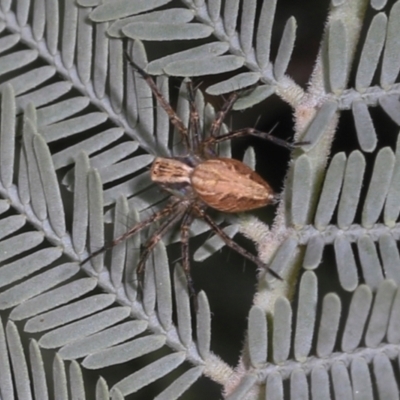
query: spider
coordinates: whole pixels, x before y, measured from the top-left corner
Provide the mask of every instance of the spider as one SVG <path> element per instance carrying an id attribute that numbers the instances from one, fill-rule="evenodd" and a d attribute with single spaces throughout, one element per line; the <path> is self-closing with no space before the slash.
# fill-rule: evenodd
<path id="1" fill-rule="evenodd" d="M 181 135 L 185 151 L 184 155 L 170 158 L 156 157 L 153 162 L 150 173 L 151 180 L 171 195 L 170 200 L 165 207 L 131 228 L 107 245 L 91 254 L 83 263 L 134 235 L 156 222 L 161 221 L 159 226 L 144 245 L 136 270 L 139 277 L 143 274 L 146 262 L 152 251 L 169 229 L 180 221 L 182 262 L 190 293 L 195 293 L 190 271 L 189 252 L 189 228 L 195 218 L 200 218 L 224 241 L 226 245 L 278 279 L 283 279 L 255 255 L 244 249 L 226 234 L 207 212 L 208 207 L 225 213 L 238 213 L 262 207 L 277 201 L 279 197 L 259 175 L 243 163 L 234 159 L 217 157 L 216 145 L 230 139 L 250 135 L 261 137 L 281 146 L 291 149 L 301 144 L 291 144 L 270 134 L 251 128 L 241 129 L 222 134 L 220 132 L 224 119 L 239 96 L 238 92 L 233 92 L 227 99 L 212 123 L 207 135 L 202 132 L 195 102 L 195 90 L 191 81 L 186 82 L 190 109 L 189 127 L 187 127 L 161 93 L 150 75 L 128 58 L 131 65 L 148 84 L 155 98 L 168 115 L 171 123 Z"/>

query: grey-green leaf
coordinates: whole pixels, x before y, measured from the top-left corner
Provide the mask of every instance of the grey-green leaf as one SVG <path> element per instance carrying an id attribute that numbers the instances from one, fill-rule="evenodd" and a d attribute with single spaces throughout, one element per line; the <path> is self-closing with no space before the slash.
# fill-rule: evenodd
<path id="1" fill-rule="evenodd" d="M 167 65 L 164 69 L 167 74 L 175 76 L 196 77 L 194 76 L 212 75 L 232 71 L 238 69 L 243 66 L 245 60 L 241 57 L 232 55 L 227 55 L 225 56 L 205 58 L 198 60 L 185 60 L 181 62 L 174 62 Z"/>
<path id="2" fill-rule="evenodd" d="M 62 250 L 58 248 L 46 248 L 37 251 L 24 257 L 18 259 L 8 264 L 3 264 L 0 270 L 0 287 L 5 286 L 26 277 L 47 266 L 62 256 Z M 11 245 L 15 242 L 11 239 L 7 242 Z M 19 247 L 20 251 L 25 249 Z M 15 237 L 21 239 L 19 235 Z M 41 239 L 40 234 L 37 236 Z"/>
<path id="3" fill-rule="evenodd" d="M 328 293 L 323 299 L 320 324 L 318 332 L 317 347 L 317 353 L 319 357 L 324 358 L 329 356 L 332 352 L 334 348 L 338 332 L 341 313 L 341 302 L 339 296 L 335 293 Z"/>
<path id="4" fill-rule="evenodd" d="M 160 11 L 149 12 L 144 14 L 136 15 L 129 17 L 123 19 L 117 20 L 111 24 L 107 31 L 108 35 L 114 37 L 123 38 L 122 29 L 123 27 L 133 22 L 159 22 L 169 24 L 173 24 L 186 23 L 191 21 L 194 17 L 193 11 L 182 8 L 173 8 L 169 9 L 165 9 Z"/>
<path id="5" fill-rule="evenodd" d="M 399 319 L 400 311 L 400 290 L 398 287 L 391 308 L 389 324 L 387 330 L 387 339 L 389 343 L 400 343 L 400 317 Z"/>
<path id="6" fill-rule="evenodd" d="M 387 16 L 382 11 L 372 19 L 362 51 L 357 71 L 356 80 L 356 89 L 361 92 L 368 88 L 372 80 L 378 64 L 383 47 L 386 35 Z"/>
<path id="7" fill-rule="evenodd" d="M 261 102 L 273 94 L 275 90 L 275 87 L 271 85 L 260 85 L 255 88 L 251 93 L 242 98 L 239 98 L 235 103 L 232 110 L 237 110 L 246 109 L 251 107 Z"/>
<path id="8" fill-rule="evenodd" d="M 198 351 L 203 360 L 207 359 L 210 351 L 211 331 L 211 318 L 210 309 L 209 305 L 208 300 L 204 292 L 200 292 L 198 295 L 198 299 L 197 324 L 197 343 Z"/>
<path id="9" fill-rule="evenodd" d="M 379 97 L 379 103 L 382 108 L 397 125 L 400 125 L 400 105 L 398 100 L 398 96 L 396 95 L 387 94 L 387 95 Z"/>
<path id="10" fill-rule="evenodd" d="M 259 81 L 260 77 L 260 73 L 250 72 L 245 72 L 247 73 L 238 74 L 231 78 L 213 85 L 207 88 L 206 92 L 212 95 L 220 95 L 226 93 L 238 91 L 246 87 L 253 85 Z"/>
<path id="11" fill-rule="evenodd" d="M 277 0 L 268 0 L 263 2 L 260 15 L 256 38 L 256 50 L 257 60 L 261 68 L 265 68 L 268 64 L 270 60 L 270 51 L 272 30 L 275 14 Z"/>
<path id="12" fill-rule="evenodd" d="M 296 34 L 297 23 L 294 17 L 290 17 L 286 23 L 285 27 L 280 43 L 274 65 L 274 75 L 276 80 L 278 81 L 282 79 L 285 73 L 291 58 L 292 53 L 293 51 Z"/>
<path id="13" fill-rule="evenodd" d="M 377 221 L 381 213 L 387 194 L 389 190 L 395 163 L 395 157 L 392 150 L 388 146 L 379 151 L 376 158 L 373 172 L 367 194 L 366 196 L 362 213 L 362 225 L 367 228 L 371 228 Z"/>
<path id="14" fill-rule="evenodd" d="M 331 370 L 331 374 L 333 386 L 334 393 L 336 398 L 345 399 L 352 399 L 352 392 L 350 379 L 348 371 L 344 363 L 340 361 L 336 361 L 333 365 Z"/>
<path id="15" fill-rule="evenodd" d="M 372 288 L 370 289 L 376 290 L 383 279 L 383 275 L 382 270 L 377 252 L 375 243 L 372 240 L 369 235 L 364 235 L 359 237 L 357 243 L 359 255 L 360 260 L 364 278 L 366 283 Z"/>
<path id="16" fill-rule="evenodd" d="M 213 31 L 211 27 L 198 23 L 174 24 L 155 22 L 134 22 L 122 28 L 123 33 L 128 37 L 134 39 L 154 41 L 191 40 L 196 39 L 205 38 L 211 35 Z"/>
<path id="17" fill-rule="evenodd" d="M 162 392 L 155 397 L 154 400 L 171 400 L 176 399 L 194 384 L 198 379 L 201 375 L 203 371 L 203 367 L 195 367 L 190 369 L 183 374 L 173 382 Z"/>
<path id="18" fill-rule="evenodd" d="M 318 205 L 315 218 L 315 224 L 317 229 L 321 230 L 325 229 L 331 220 L 334 211 L 336 207 L 342 185 L 346 161 L 346 156 L 343 152 L 335 154 L 335 155 L 331 161 L 328 169 L 325 178 L 321 195 L 319 199 Z"/>
<path id="19" fill-rule="evenodd" d="M 2 390 L 2 396 L 7 400 L 14 400 L 14 389 L 11 370 L 10 363 L 7 346 L 6 337 L 3 324 L 0 319 L 0 369 L 2 372 L 0 375 L 0 383 Z"/>
<path id="20" fill-rule="evenodd" d="M 11 187 L 14 171 L 15 145 L 15 117 L 15 100 L 13 86 L 7 85 L 2 89 L 1 104 L 1 114 L 0 137 L 0 171 L 1 181 L 4 187 L 7 188 Z"/>
<path id="21" fill-rule="evenodd" d="M 312 369 L 311 374 L 311 394 L 313 399 L 317 398 L 321 400 L 331 400 L 330 391 L 330 385 L 329 376 L 327 370 L 322 365 L 317 365 Z"/>
<path id="22" fill-rule="evenodd" d="M 363 357 L 355 357 L 352 362 L 350 370 L 351 374 L 354 397 L 355 400 L 373 400 L 373 391 L 370 373 L 368 365 L 366 361 Z"/>
<path id="23" fill-rule="evenodd" d="M 90 15 L 90 20 L 97 22 L 101 22 L 113 20 L 148 11 L 166 4 L 172 0 L 137 0 L 133 2 L 126 0 L 117 0 L 110 3 L 106 3 L 102 4 L 95 9 Z"/>
<path id="24" fill-rule="evenodd" d="M 100 177 L 96 170 L 89 170 L 88 177 L 88 193 L 89 215 L 90 253 L 100 249 L 104 246 L 104 235 L 103 212 L 103 196 Z M 97 272 L 100 272 L 103 267 L 103 258 L 101 254 L 95 257 L 91 260 L 92 264 Z"/>
<path id="25" fill-rule="evenodd" d="M 367 330 L 365 336 L 365 343 L 368 348 L 376 348 L 383 340 L 385 336 L 389 321 L 391 307 L 393 302 L 394 296 L 396 294 L 397 286 L 393 281 L 389 280 L 381 283 L 376 294 Z"/>
<path id="26" fill-rule="evenodd" d="M 310 144 L 303 147 L 306 149 L 312 149 L 318 142 L 324 134 L 327 127 L 328 127 L 336 112 L 338 107 L 337 103 L 333 101 L 326 101 L 317 112 L 316 116 L 315 116 L 302 139 L 303 141 L 310 142 Z"/>
<path id="27" fill-rule="evenodd" d="M 8 348 L 9 353 L 11 361 L 12 368 L 15 381 L 14 383 L 16 387 L 17 397 L 20 399 L 32 399 L 28 369 L 23 347 L 21 342 L 21 338 L 17 329 L 16 325 L 11 321 L 9 321 L 6 328 L 6 332 Z"/>
<path id="28" fill-rule="evenodd" d="M 47 205 L 48 215 L 51 225 L 57 235 L 61 238 L 65 235 L 66 231 L 64 209 L 56 174 L 49 149 L 44 139 L 36 133 L 33 138 L 33 143 L 43 187 L 45 197 Z"/>
<path id="29" fill-rule="evenodd" d="M 234 35 L 237 24 L 237 22 L 239 7 L 240 0 L 232 0 L 225 3 L 223 17 L 224 27 L 227 35 L 230 37 Z"/>
<path id="30" fill-rule="evenodd" d="M 186 279 L 185 274 L 181 266 L 177 264 L 174 270 L 174 289 L 176 306 L 177 322 L 177 327 L 180 340 L 185 347 L 188 347 L 191 341 L 192 337 L 191 317 L 190 306 L 190 301 L 188 289 L 188 284 Z"/>
<path id="31" fill-rule="evenodd" d="M 364 285 L 360 285 L 356 290 L 353 295 L 342 338 L 341 345 L 342 350 L 346 352 L 351 352 L 359 345 L 365 326 L 366 321 L 368 316 L 372 299 L 372 293 L 368 286 Z"/>
<path id="32" fill-rule="evenodd" d="M 397 143 L 395 156 L 396 158 L 392 176 L 392 180 L 390 186 L 385 204 L 384 213 L 384 223 L 392 228 L 394 226 L 397 220 L 398 216 L 400 212 L 400 202 L 397 200 L 400 196 L 400 138 L 399 136 Z"/>
<path id="33" fill-rule="evenodd" d="M 54 357 L 52 372 L 53 372 L 54 394 L 61 400 L 68 400 L 68 395 L 67 378 L 66 374 L 65 365 L 60 356 L 56 353 Z"/>
<path id="34" fill-rule="evenodd" d="M 273 359 L 276 364 L 284 363 L 288 358 L 291 345 L 292 321 L 292 310 L 289 301 L 284 297 L 278 297 L 275 303 L 274 314 L 275 315 L 273 327 Z"/>
<path id="35" fill-rule="evenodd" d="M 373 369 L 377 385 L 378 393 L 379 398 L 384 399 L 399 399 L 399 393 L 395 375 L 391 362 L 387 355 L 383 352 L 376 354 L 373 360 Z"/>
<path id="36" fill-rule="evenodd" d="M 400 255 L 397 247 L 397 243 L 394 237 L 389 233 L 385 233 L 379 237 L 379 253 L 381 258 L 386 279 L 392 279 L 399 284 L 400 282 Z"/>
<path id="37" fill-rule="evenodd" d="M 344 22 L 339 19 L 333 19 L 333 20 L 329 27 L 329 46 L 328 44 L 329 72 L 330 86 L 333 93 L 338 94 L 342 92 L 345 87 L 348 75 L 348 50 L 347 46 L 348 42 L 347 32 L 347 28 Z"/>
<path id="38" fill-rule="evenodd" d="M 314 273 L 310 271 L 306 271 L 303 275 L 300 282 L 299 297 L 299 304 L 297 314 L 297 319 L 294 346 L 295 357 L 298 361 L 305 360 L 309 353 L 310 352 L 314 330 L 316 313 L 317 299 L 317 279 Z"/>
<path id="39" fill-rule="evenodd" d="M 162 242 L 160 241 L 154 250 L 154 257 L 157 261 L 155 267 L 155 276 L 157 295 L 157 313 L 161 324 L 166 331 L 170 329 L 172 322 L 172 301 L 171 286 L 169 266 L 166 249 Z"/>
<path id="40" fill-rule="evenodd" d="M 83 299 L 41 314 L 30 319 L 26 323 L 24 329 L 27 332 L 40 332 L 64 325 L 73 321 L 95 313 L 111 305 L 115 300 L 115 295 L 109 294 L 98 294 Z"/>
<path id="41" fill-rule="evenodd" d="M 292 222 L 295 226 L 300 227 L 308 223 L 310 208 L 311 202 L 310 204 L 312 186 L 311 173 L 311 165 L 310 160 L 306 154 L 302 154 L 296 161 L 294 171 L 293 190 L 291 204 L 291 216 Z"/>
<path id="42" fill-rule="evenodd" d="M 250 311 L 248 323 L 248 343 L 250 359 L 251 363 L 256 368 L 266 363 L 267 359 L 268 341 L 268 336 L 267 321 L 266 316 L 262 309 L 256 306 L 253 306 Z"/>
<path id="43" fill-rule="evenodd" d="M 307 379 L 305 373 L 305 371 L 299 367 L 297 367 L 291 372 L 290 379 L 290 389 L 291 397 L 294 398 L 298 397 L 301 398 L 306 398 L 308 394 L 309 391 Z"/>
<path id="44" fill-rule="evenodd" d="M 358 281 L 358 277 L 357 266 L 355 261 L 354 254 L 349 241 L 345 236 L 338 236 L 334 242 L 334 247 L 338 273 L 340 282 L 343 288 L 348 291 L 353 291 L 357 287 Z"/>
<path id="45" fill-rule="evenodd" d="M 0 308 L 2 310 L 13 307 L 59 284 L 67 280 L 79 272 L 79 266 L 74 263 L 69 264 L 63 264 L 53 268 L 50 270 L 34 276 L 35 277 L 26 280 L 0 293 Z"/>
<path id="46" fill-rule="evenodd" d="M 89 369 L 97 369 L 126 362 L 158 350 L 165 344 L 166 339 L 165 335 L 151 335 L 132 340 L 119 345 L 113 346 L 107 349 L 97 352 L 86 357 L 82 364 Z"/>
<path id="47" fill-rule="evenodd" d="M 148 64 L 146 69 L 148 73 L 152 75 L 156 75 L 163 74 L 165 68 L 168 64 L 185 60 L 196 59 L 198 60 L 204 58 L 217 57 L 225 53 L 229 48 L 228 43 L 212 42 L 186 50 L 171 54 L 167 56 L 159 58 L 153 61 Z"/>
<path id="48" fill-rule="evenodd" d="M 339 203 L 338 214 L 338 226 L 342 229 L 348 228 L 353 221 L 357 209 L 366 163 L 364 156 L 357 150 L 351 153 L 347 160 L 345 174 L 341 196 Z"/>
<path id="49" fill-rule="evenodd" d="M 126 377 L 113 386 L 112 390 L 119 389 L 125 396 L 135 392 L 167 374 L 175 369 L 185 361 L 185 353 L 177 353 L 168 355 L 152 363 L 132 374 Z"/>
<path id="50" fill-rule="evenodd" d="M 44 361 L 37 341 L 33 339 L 29 345 L 29 351 L 31 367 L 31 371 L 32 375 L 34 391 L 36 397 L 45 400 L 49 399 L 48 393 L 48 389 L 46 379 L 46 375 L 44 365 Z"/>
<path id="51" fill-rule="evenodd" d="M 142 320 L 137 321 L 130 321 L 119 324 L 103 330 L 94 334 L 77 340 L 62 347 L 59 351 L 59 355 L 65 359 L 74 359 L 84 357 L 91 354 L 96 354 L 106 349 L 127 341 L 140 334 L 145 331 L 148 326 L 147 322 Z"/>
<path id="52" fill-rule="evenodd" d="M 382 67 L 380 81 L 382 88 L 388 88 L 393 84 L 398 75 L 400 67 L 400 44 L 399 40 L 400 24 L 400 3 L 396 2 L 391 9 L 387 28 L 385 49 L 383 54 Z"/>
<path id="53" fill-rule="evenodd" d="M 367 152 L 371 152 L 375 150 L 377 142 L 377 137 L 375 129 L 367 106 L 362 100 L 357 100 L 353 102 L 352 107 L 353 117 L 354 115 L 355 126 L 359 143 L 363 151 Z"/>
<path id="54" fill-rule="evenodd" d="M 81 368 L 79 364 L 75 361 L 74 361 L 70 363 L 69 375 L 69 379 L 71 394 L 71 398 L 81 399 L 85 400 L 85 390 L 83 376 Z"/>
<path id="55" fill-rule="evenodd" d="M 97 283 L 97 279 L 92 277 L 82 278 L 58 287 L 52 290 L 47 291 L 24 302 L 13 309 L 9 317 L 16 321 L 25 319 L 42 313 L 67 303 L 89 292 L 95 288 Z"/>
<path id="56" fill-rule="evenodd" d="M 129 315 L 131 310 L 130 307 L 114 307 L 88 317 L 53 330 L 43 335 L 39 341 L 40 346 L 46 348 L 54 348 L 63 346 L 66 344 L 100 331 L 125 319 Z"/>
<path id="57" fill-rule="evenodd" d="M 239 37 L 242 50 L 245 54 L 249 54 L 252 49 L 254 30 L 256 12 L 257 4 L 256 0 L 247 0 L 242 3 L 242 8 L 240 28 L 240 32 Z"/>

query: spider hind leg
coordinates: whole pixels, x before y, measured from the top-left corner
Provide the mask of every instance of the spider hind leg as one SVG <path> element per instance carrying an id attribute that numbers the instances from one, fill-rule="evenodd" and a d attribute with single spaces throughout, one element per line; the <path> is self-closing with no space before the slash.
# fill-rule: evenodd
<path id="1" fill-rule="evenodd" d="M 200 218 L 204 220 L 210 227 L 214 232 L 217 235 L 224 241 L 226 245 L 249 260 L 256 264 L 259 269 L 264 270 L 269 273 L 277 279 L 282 280 L 282 277 L 277 273 L 271 269 L 270 270 L 267 264 L 266 264 L 256 256 L 246 250 L 241 246 L 237 243 L 224 232 L 219 225 L 214 222 L 212 218 L 208 215 L 203 210 L 196 206 L 196 212 Z"/>
<path id="2" fill-rule="evenodd" d="M 189 247 L 189 232 L 190 226 L 194 219 L 193 211 L 188 210 L 183 219 L 181 227 L 181 244 L 182 260 L 182 264 L 183 270 L 185 274 L 190 294 L 194 299 L 196 298 L 195 293 L 194 284 L 190 272 Z"/>

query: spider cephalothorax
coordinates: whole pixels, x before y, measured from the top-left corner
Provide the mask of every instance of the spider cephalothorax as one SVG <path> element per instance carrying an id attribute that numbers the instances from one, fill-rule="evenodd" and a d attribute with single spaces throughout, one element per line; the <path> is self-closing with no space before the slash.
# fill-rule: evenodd
<path id="1" fill-rule="evenodd" d="M 190 108 L 189 129 L 186 126 L 160 92 L 152 78 L 141 68 L 131 62 L 135 70 L 145 79 L 157 101 L 167 113 L 171 122 L 180 133 L 185 151 L 182 156 L 168 158 L 156 157 L 152 165 L 150 174 L 151 180 L 171 195 L 170 201 L 165 207 L 134 226 L 121 236 L 116 238 L 107 246 L 93 253 L 90 258 L 118 244 L 157 221 L 162 221 L 159 226 L 145 244 L 136 271 L 140 275 L 151 252 L 169 228 L 180 221 L 183 270 L 184 268 L 190 289 L 194 291 L 190 275 L 189 250 L 189 228 L 194 218 L 200 218 L 231 248 L 260 267 L 268 270 L 268 266 L 257 257 L 240 246 L 223 231 L 207 212 L 209 207 L 222 212 L 233 213 L 246 211 L 265 206 L 277 200 L 277 196 L 269 185 L 255 172 L 238 160 L 218 157 L 216 149 L 217 144 L 233 138 L 249 135 L 261 137 L 291 149 L 292 145 L 267 133 L 261 132 L 250 127 L 222 134 L 220 132 L 225 117 L 238 97 L 238 93 L 232 93 L 216 116 L 208 132 L 202 133 L 195 101 L 195 92 L 190 80 L 187 85 Z M 270 269 L 271 274 L 280 279 L 279 275 Z"/>

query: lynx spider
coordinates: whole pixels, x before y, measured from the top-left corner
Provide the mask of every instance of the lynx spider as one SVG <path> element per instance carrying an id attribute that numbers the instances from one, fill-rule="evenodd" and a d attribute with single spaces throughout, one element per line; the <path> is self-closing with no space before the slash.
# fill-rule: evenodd
<path id="1" fill-rule="evenodd" d="M 139 277 L 143 274 L 146 262 L 152 251 L 168 230 L 180 220 L 182 262 L 190 292 L 194 294 L 194 288 L 190 273 L 189 250 L 189 229 L 194 218 L 200 218 L 224 241 L 226 245 L 278 279 L 282 278 L 257 257 L 243 248 L 225 233 L 206 211 L 208 207 L 227 213 L 236 213 L 259 208 L 277 201 L 279 197 L 265 181 L 254 171 L 238 160 L 218 157 L 215 150 L 216 145 L 230 139 L 250 135 L 263 138 L 281 146 L 291 149 L 301 144 L 291 144 L 270 134 L 251 128 L 246 128 L 220 134 L 221 127 L 227 114 L 239 96 L 238 92 L 233 92 L 227 99 L 212 123 L 207 137 L 201 130 L 198 111 L 195 102 L 195 90 L 191 81 L 186 82 L 190 109 L 189 127 L 187 127 L 161 93 L 151 76 L 129 58 L 129 62 L 147 83 L 160 106 L 165 110 L 172 124 L 181 135 L 186 154 L 182 156 L 168 158 L 156 157 L 151 168 L 151 180 L 171 195 L 171 200 L 166 206 L 141 222 L 135 225 L 106 246 L 92 253 L 83 263 L 120 243 L 158 221 L 164 220 L 144 245 L 136 270 Z"/>

